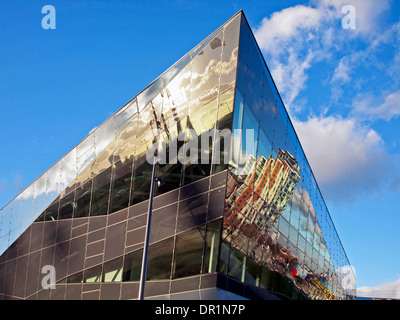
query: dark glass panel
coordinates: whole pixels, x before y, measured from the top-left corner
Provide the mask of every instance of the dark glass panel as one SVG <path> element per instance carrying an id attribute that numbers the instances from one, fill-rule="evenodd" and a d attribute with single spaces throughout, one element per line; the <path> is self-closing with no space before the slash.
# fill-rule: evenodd
<path id="1" fill-rule="evenodd" d="M 209 186 L 210 180 L 209 178 L 205 178 L 203 179 L 198 181 L 188 186 L 183 186 L 180 190 L 179 198 L 181 201 L 206 192 L 209 190 Z"/>
<path id="2" fill-rule="evenodd" d="M 243 273 L 243 263 L 244 257 L 241 253 L 234 249 L 230 250 L 229 260 L 228 271 L 228 275 L 233 277 L 237 279 L 238 280 L 242 281 L 244 280 Z"/>
<path id="3" fill-rule="evenodd" d="M 260 266 L 252 260 L 246 257 L 245 281 L 246 283 L 254 286 L 258 286 L 260 278 Z"/>
<path id="4" fill-rule="evenodd" d="M 272 288 L 272 272 L 265 266 L 261 268 L 261 277 L 260 286 L 266 289 L 270 289 L 269 290 Z"/>
<path id="5" fill-rule="evenodd" d="M 80 217 L 87 217 L 89 216 L 90 204 L 91 194 L 92 184 L 92 180 L 89 180 L 81 186 L 76 189 L 75 204 L 74 216 L 75 218 Z"/>
<path id="6" fill-rule="evenodd" d="M 188 278 L 173 279 L 175 280 L 171 281 L 171 285 L 169 293 L 179 293 L 186 292 L 194 290 L 198 291 L 199 290 L 200 282 L 200 275 L 197 276 Z"/>
<path id="7" fill-rule="evenodd" d="M 131 183 L 132 172 L 133 160 L 133 156 L 130 158 L 126 158 L 114 164 L 113 169 L 112 181 L 110 203 L 110 213 L 118 211 L 124 208 L 128 207 L 129 203 Z"/>
<path id="8" fill-rule="evenodd" d="M 221 233 L 221 220 L 218 220 L 207 224 L 206 235 L 206 244 L 204 260 L 203 273 L 212 273 L 217 271 L 218 256 L 220 239 Z"/>
<path id="9" fill-rule="evenodd" d="M 75 202 L 74 204 L 75 192 L 72 192 L 60 200 L 59 217 L 57 218 L 62 219 L 67 219 L 72 218 L 74 210 Z"/>
<path id="10" fill-rule="evenodd" d="M 85 283 L 98 282 L 102 282 L 102 265 L 98 265 L 98 266 L 93 267 L 84 271 L 84 281 Z"/>
<path id="11" fill-rule="evenodd" d="M 185 230 L 198 225 L 202 224 L 206 222 L 206 218 L 208 205 L 208 193 L 193 197 L 186 200 L 180 202 L 179 205 L 178 223 L 177 232 Z"/>
<path id="12" fill-rule="evenodd" d="M 69 259 L 68 264 L 68 273 L 71 274 L 79 271 L 83 269 L 84 265 L 85 252 L 86 246 L 86 236 L 82 236 L 71 240 L 70 243 Z"/>
<path id="13" fill-rule="evenodd" d="M 157 168 L 157 174 L 158 182 L 155 187 L 155 195 L 159 195 L 165 193 L 174 189 L 179 188 L 181 181 L 182 167 L 182 163 L 177 158 L 177 152 L 184 142 L 172 140 L 170 136 L 165 132 L 163 132 L 160 138 L 159 144 L 160 146 L 159 152 L 159 156 L 163 155 L 164 159 L 158 163 Z"/>
<path id="14" fill-rule="evenodd" d="M 121 285 L 120 283 L 107 283 L 101 285 L 100 296 L 100 300 L 119 300 L 120 297 Z"/>
<path id="15" fill-rule="evenodd" d="M 82 285 L 67 285 L 66 287 L 66 291 L 65 296 L 66 300 L 81 300 L 82 292 Z M 43 298 L 43 300 L 48 300 L 45 298 Z M 41 298 L 40 300 L 42 300 Z M 38 298 L 39 300 L 39 297 Z"/>
<path id="16" fill-rule="evenodd" d="M 101 216 L 97 217 L 94 217 L 89 219 L 89 225 L 88 232 L 99 230 L 106 227 L 107 221 L 107 217 Z"/>
<path id="17" fill-rule="evenodd" d="M 51 205 L 46 209 L 46 213 L 45 220 L 48 221 L 53 221 L 58 219 L 59 201 L 57 201 Z"/>
<path id="18" fill-rule="evenodd" d="M 95 256 L 102 255 L 104 251 L 104 241 L 96 241 L 96 242 L 88 244 L 86 250 L 86 254 L 85 252 L 86 257 L 90 257 Z"/>
<path id="19" fill-rule="evenodd" d="M 21 257 L 17 258 L 16 271 L 17 276 L 15 282 L 15 284 L 14 295 L 18 297 L 23 298 L 25 293 L 26 280 L 27 280 L 26 276 L 27 272 L 28 256 L 23 256 L 25 257 Z"/>
<path id="20" fill-rule="evenodd" d="M 98 175 L 93 179 L 93 188 L 91 201 L 91 205 L 90 216 L 94 216 L 103 215 L 107 214 L 108 210 L 108 204 L 110 187 L 111 169 L 112 168 L 108 168 Z"/>
<path id="21" fill-rule="evenodd" d="M 209 221 L 222 217 L 224 212 L 225 198 L 226 190 L 223 186 L 223 188 L 215 189 L 210 192 L 210 204 L 208 208 L 208 212 L 207 219 Z"/>
<path id="22" fill-rule="evenodd" d="M 187 231 L 176 236 L 175 254 L 174 263 L 173 279 L 184 277 L 200 274 L 201 270 L 202 263 L 203 249 L 205 241 L 204 232 L 204 226 L 203 226 Z"/>
<path id="23" fill-rule="evenodd" d="M 107 225 L 110 226 L 124 221 L 127 220 L 128 214 L 128 208 L 123 209 L 113 214 L 110 214 L 108 217 L 107 221 Z"/>
<path id="24" fill-rule="evenodd" d="M 27 254 L 29 251 L 29 247 L 31 236 L 31 234 L 32 228 L 28 228 L 24 233 L 23 232 L 19 238 L 18 255 L 19 256 L 21 256 Z"/>
<path id="25" fill-rule="evenodd" d="M 122 276 L 123 258 L 121 257 L 104 264 L 103 270 L 104 276 L 104 282 L 118 282 L 122 281 Z"/>
<path id="26" fill-rule="evenodd" d="M 135 251 L 125 256 L 124 266 L 123 273 L 123 281 L 139 281 L 140 279 L 141 268 L 142 262 L 143 253 L 143 249 L 142 249 Z"/>
<path id="27" fill-rule="evenodd" d="M 42 248 L 53 245 L 57 239 L 56 234 L 57 230 L 56 228 L 58 221 L 52 221 L 50 222 L 46 222 L 43 227 L 42 242 L 41 248 L 42 246 Z"/>
<path id="28" fill-rule="evenodd" d="M 45 209 L 38 217 L 34 222 L 40 222 L 45 221 L 46 211 Z"/>
<path id="29" fill-rule="evenodd" d="M 229 258 L 230 245 L 228 243 L 224 242 L 222 242 L 221 245 L 219 260 L 219 264 L 218 268 L 219 272 L 221 272 L 225 274 L 227 274 L 228 270 Z"/>
<path id="30" fill-rule="evenodd" d="M 132 186 L 131 197 L 130 205 L 134 205 L 143 201 L 149 199 L 150 187 L 152 172 L 153 165 L 148 163 L 145 158 L 142 158 L 140 162 L 136 160 L 134 166 Z"/>
<path id="31" fill-rule="evenodd" d="M 172 204 L 178 201 L 181 190 L 179 189 L 175 189 L 177 190 L 174 190 L 165 194 L 158 196 L 154 198 L 153 208 L 156 209 Z"/>
<path id="32" fill-rule="evenodd" d="M 282 293 L 283 291 L 284 280 L 283 276 L 279 273 L 275 271 L 272 271 L 272 291 L 278 293 Z"/>
<path id="33" fill-rule="evenodd" d="M 125 251 L 128 252 L 134 250 L 140 246 L 139 244 L 142 243 L 145 236 L 145 227 L 141 227 L 141 228 L 136 229 L 127 233 L 126 240 L 126 247 Z"/>
<path id="34" fill-rule="evenodd" d="M 210 188 L 211 190 L 222 187 L 225 187 L 227 182 L 227 172 L 226 170 L 223 172 L 221 172 L 212 176 L 211 179 Z"/>
<path id="35" fill-rule="evenodd" d="M 106 240 L 104 252 L 104 257 L 106 261 L 117 256 L 122 255 L 124 251 L 125 241 L 126 227 L 127 223 L 126 221 L 121 223 L 113 225 L 114 226 L 107 227 L 106 236 Z"/>
<path id="36" fill-rule="evenodd" d="M 172 236 L 175 232 L 176 223 L 177 207 L 177 202 L 175 204 L 158 209 L 153 211 L 151 223 L 150 238 L 150 243 Z"/>
<path id="37" fill-rule="evenodd" d="M 149 246 L 147 276 L 147 280 L 159 280 L 170 279 L 171 271 L 171 264 L 172 260 L 174 239 L 172 237 Z"/>
<path id="38" fill-rule="evenodd" d="M 39 278 L 41 278 L 40 258 L 41 254 L 40 251 L 38 251 L 33 253 L 29 254 L 27 277 L 28 280 L 26 286 L 26 296 L 28 297 L 35 292 L 36 292 L 39 284 Z"/>
<path id="39" fill-rule="evenodd" d="M 75 274 L 68 276 L 66 280 L 67 283 L 82 283 L 84 278 L 83 275 L 83 271 L 79 272 Z"/>
<path id="40" fill-rule="evenodd" d="M 59 279 L 63 278 L 67 274 L 68 262 L 69 251 L 70 243 L 69 241 L 64 241 L 64 242 L 56 244 L 54 247 L 54 266 L 56 270 L 56 278 Z"/>
<path id="41" fill-rule="evenodd" d="M 4 275 L 5 279 L 3 293 L 6 295 L 12 296 L 14 291 L 15 282 L 16 274 L 16 263 L 17 261 L 18 260 L 14 259 L 7 262 L 5 268 Z"/>
<path id="42" fill-rule="evenodd" d="M 29 247 L 30 252 L 36 251 L 37 250 L 41 248 L 43 235 L 44 223 L 33 223 L 31 227 L 32 229 L 30 241 L 30 249 Z"/>

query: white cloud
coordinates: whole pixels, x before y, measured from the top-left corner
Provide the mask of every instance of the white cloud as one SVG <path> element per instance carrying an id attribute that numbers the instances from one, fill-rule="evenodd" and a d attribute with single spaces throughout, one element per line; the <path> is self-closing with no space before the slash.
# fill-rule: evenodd
<path id="1" fill-rule="evenodd" d="M 345 83 L 349 82 L 351 78 L 350 77 L 349 75 L 351 71 L 350 66 L 349 66 L 347 57 L 343 57 L 340 61 L 338 65 L 335 70 L 331 80 L 332 82 L 337 81 L 341 81 L 339 82 Z"/>
<path id="2" fill-rule="evenodd" d="M 304 87 L 308 79 L 306 72 L 311 66 L 311 61 L 313 58 L 313 52 L 309 51 L 305 57 L 299 57 L 295 51 L 290 49 L 288 57 L 288 61 L 286 64 L 280 62 L 276 63 L 271 71 L 273 77 L 280 91 L 285 93 L 285 104 L 288 109 L 293 109 L 293 103 L 296 98 Z"/>
<path id="3" fill-rule="evenodd" d="M 394 118 L 397 118 L 400 114 L 400 90 L 395 92 L 389 93 L 384 96 L 382 103 L 377 103 L 375 98 L 370 95 L 360 98 L 355 99 L 353 103 L 353 112 L 355 116 L 362 119 L 373 120 L 382 119 L 388 121 Z"/>
<path id="4" fill-rule="evenodd" d="M 272 14 L 271 18 L 264 18 L 261 23 L 260 27 L 255 30 L 255 35 L 260 46 L 264 50 L 268 52 L 274 51 L 280 53 L 284 49 L 280 45 L 282 42 L 289 41 L 296 37 L 296 36 L 303 35 L 305 31 L 309 31 L 319 26 L 320 21 L 322 18 L 322 13 L 320 10 L 310 7 L 302 5 L 297 5 Z"/>
<path id="5" fill-rule="evenodd" d="M 320 37 L 316 37 L 315 32 L 320 28 L 322 20 L 325 18 L 322 11 L 316 8 L 302 5 L 297 5 L 272 14 L 270 18 L 267 17 L 263 19 L 259 27 L 254 30 L 255 37 L 256 37 L 261 49 L 266 53 L 271 71 L 273 77 L 281 94 L 284 96 L 286 107 L 290 110 L 294 101 L 301 91 L 306 87 L 306 83 L 308 79 L 307 70 L 311 67 L 313 60 L 317 59 L 315 43 L 319 42 Z M 332 33 L 325 30 L 326 38 L 326 43 L 332 42 Z"/>
<path id="6" fill-rule="evenodd" d="M 377 32 L 378 19 L 383 12 L 389 9 L 390 0 L 382 0 L 378 1 L 374 0 L 321 0 L 317 2 L 322 10 L 326 10 L 333 9 L 335 13 L 330 13 L 337 17 L 343 18 L 346 15 L 342 13 L 342 8 L 347 5 L 351 5 L 355 8 L 356 18 L 356 29 L 351 31 L 356 35 L 360 35 L 369 37 L 373 33 Z M 347 33 L 350 35 L 353 33 Z"/>
<path id="7" fill-rule="evenodd" d="M 379 285 L 375 287 L 369 287 L 365 286 L 357 288 L 357 296 L 361 297 L 384 298 L 400 299 L 400 279 L 396 280 L 396 281 Z"/>
<path id="8" fill-rule="evenodd" d="M 391 163 L 384 149 L 383 141 L 377 132 L 361 125 L 354 119 L 346 119 L 334 116 L 326 117 L 311 117 L 305 122 L 294 119 L 293 124 L 318 182 L 326 198 L 336 201 L 344 199 L 349 200 L 354 200 L 363 193 L 368 192 L 373 193 L 385 181 L 390 171 Z"/>
<path id="9" fill-rule="evenodd" d="M 266 57 L 269 67 L 290 114 L 301 109 L 295 103 L 295 99 L 300 96 L 301 91 L 307 88 L 308 72 L 316 63 L 323 60 L 334 65 L 332 81 L 336 84 L 334 90 L 338 90 L 337 85 L 351 82 L 350 75 L 353 71 L 353 63 L 358 61 L 365 60 L 368 55 L 368 51 L 358 54 L 348 53 L 346 43 L 359 36 L 371 43 L 371 47 L 385 40 L 382 32 L 382 27 L 379 23 L 379 18 L 383 12 L 389 9 L 389 0 L 383 0 L 378 2 L 374 0 L 311 0 L 308 5 L 298 5 L 284 9 L 264 18 L 259 26 L 254 31 L 255 36 Z M 356 30 L 345 30 L 341 28 L 341 21 L 345 15 L 341 9 L 346 5 L 352 5 L 356 11 Z M 343 59 L 339 58 L 336 67 L 332 56 L 336 54 L 341 55 Z"/>

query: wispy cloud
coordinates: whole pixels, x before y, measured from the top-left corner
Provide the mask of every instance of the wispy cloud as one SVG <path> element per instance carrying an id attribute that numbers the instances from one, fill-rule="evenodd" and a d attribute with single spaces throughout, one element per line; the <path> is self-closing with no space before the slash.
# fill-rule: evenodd
<path id="1" fill-rule="evenodd" d="M 381 32 L 382 28 L 379 24 L 379 16 L 389 8 L 389 0 L 384 0 L 377 2 L 373 0 L 315 0 L 306 5 L 298 5 L 284 9 L 264 18 L 260 24 L 254 31 L 255 35 L 260 46 L 267 58 L 272 74 L 283 97 L 289 112 L 299 111 L 299 105 L 295 103 L 301 91 L 307 88 L 308 72 L 316 63 L 323 61 L 329 63 L 331 67 L 332 82 L 347 83 L 352 80 L 350 76 L 354 69 L 352 63 L 363 63 L 367 58 L 370 51 L 388 38 L 393 31 Z M 341 26 L 341 20 L 344 16 L 341 9 L 346 5 L 351 5 L 355 8 L 357 25 L 355 30 L 343 30 Z M 355 49 L 349 50 L 349 43 L 355 39 L 361 39 L 371 44 L 366 51 L 359 52 Z M 340 92 L 339 88 L 334 88 L 336 92 Z"/>
<path id="2" fill-rule="evenodd" d="M 400 299 L 400 279 L 396 280 L 396 281 L 379 285 L 375 287 L 369 287 L 365 286 L 357 288 L 357 296 L 361 297 L 382 298 Z"/>
<path id="3" fill-rule="evenodd" d="M 270 17 L 265 17 L 262 21 L 259 27 L 255 29 L 254 33 L 261 48 L 267 56 L 272 74 L 280 91 L 284 96 L 287 107 L 291 109 L 294 101 L 297 97 L 300 91 L 304 89 L 308 78 L 306 71 L 311 67 L 312 63 L 317 57 L 315 43 L 319 41 L 314 35 L 320 28 L 324 19 L 323 11 L 317 8 L 301 5 L 297 5 L 272 14 Z M 326 36 L 327 43 L 331 42 L 331 33 Z"/>
<path id="4" fill-rule="evenodd" d="M 353 103 L 353 109 L 352 111 L 355 116 L 360 119 L 373 120 L 383 119 L 384 120 L 389 121 L 400 116 L 400 90 L 394 92 L 388 93 L 383 97 L 383 101 L 379 103 L 377 98 L 371 95 L 360 96 L 355 99 Z"/>
<path id="5" fill-rule="evenodd" d="M 351 69 L 349 65 L 349 61 L 348 57 L 343 57 L 340 61 L 336 68 L 332 77 L 331 82 L 337 82 L 346 83 L 350 81 L 351 79 L 350 77 Z"/>

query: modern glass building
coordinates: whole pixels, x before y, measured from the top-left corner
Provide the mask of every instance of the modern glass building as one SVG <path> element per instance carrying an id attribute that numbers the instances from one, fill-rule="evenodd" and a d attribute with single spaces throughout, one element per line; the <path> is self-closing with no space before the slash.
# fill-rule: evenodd
<path id="1" fill-rule="evenodd" d="M 0 299 L 137 299 L 152 176 L 154 153 L 157 149 L 156 177 L 158 182 L 154 192 L 145 298 L 157 299 L 353 299 L 355 295 L 355 279 L 347 257 L 298 138 L 244 14 L 240 11 L 170 68 L 107 120 L 0 211 Z"/>

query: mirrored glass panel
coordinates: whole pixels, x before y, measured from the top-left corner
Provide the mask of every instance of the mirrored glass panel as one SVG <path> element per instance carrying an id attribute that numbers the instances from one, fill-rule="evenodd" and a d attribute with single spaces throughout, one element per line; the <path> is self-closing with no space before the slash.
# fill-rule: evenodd
<path id="1" fill-rule="evenodd" d="M 171 275 L 171 268 L 173 252 L 174 238 L 169 238 L 156 243 L 149 246 L 148 264 L 147 275 L 147 280 L 161 280 L 170 279 Z"/>
<path id="2" fill-rule="evenodd" d="M 180 278 L 200 274 L 201 271 L 205 234 L 204 226 L 202 226 L 182 233 L 176 236 L 175 252 L 174 261 L 173 278 Z"/>

